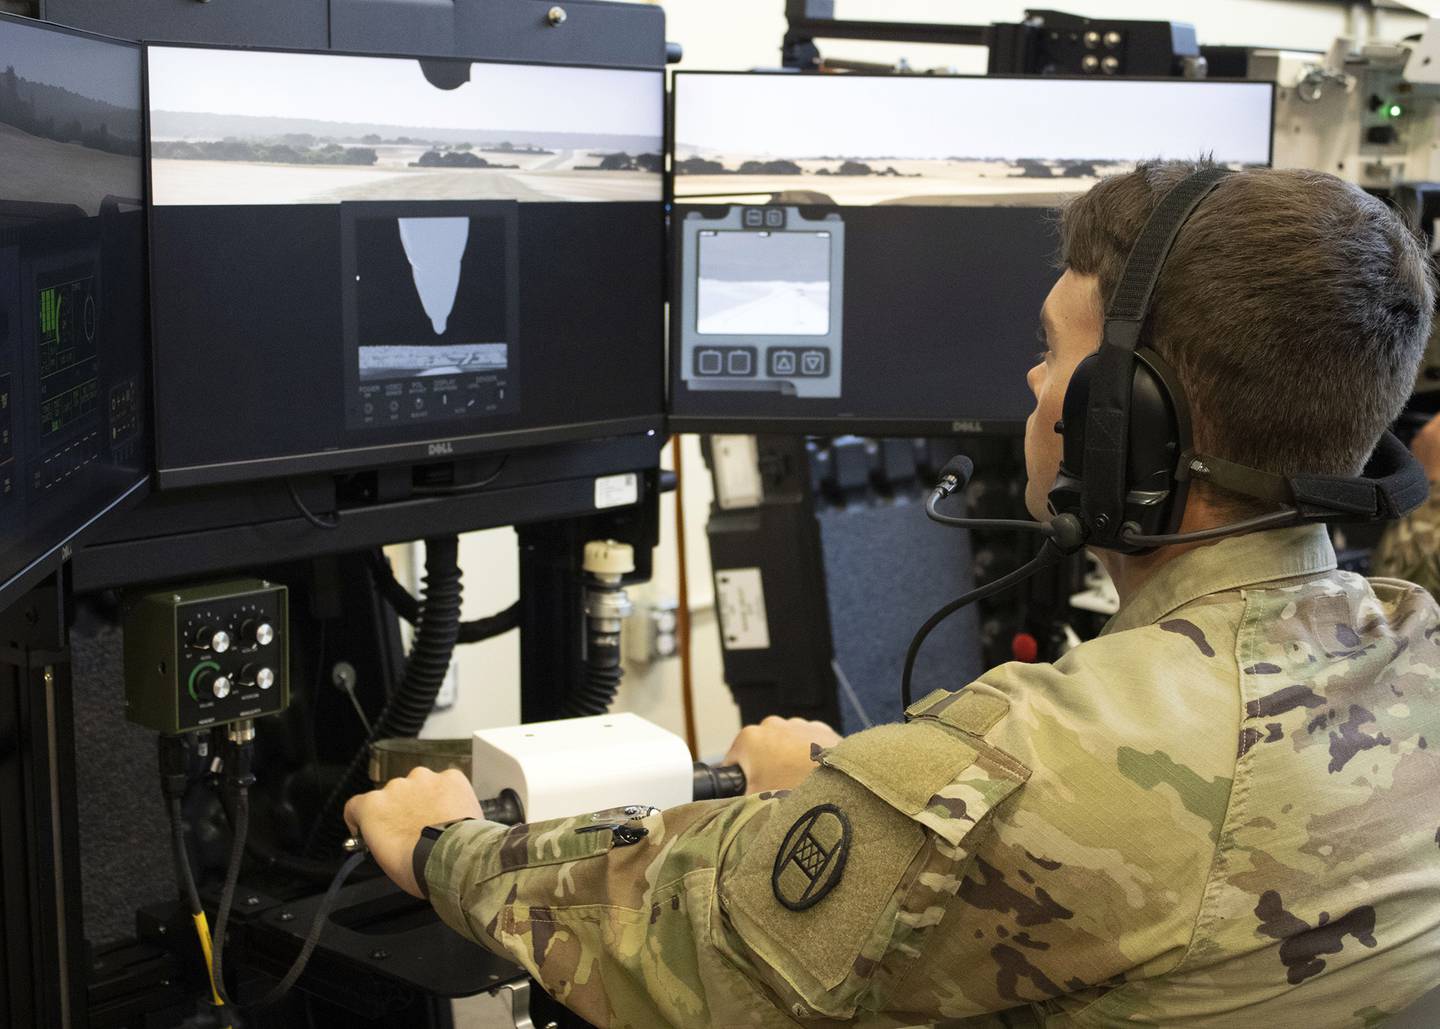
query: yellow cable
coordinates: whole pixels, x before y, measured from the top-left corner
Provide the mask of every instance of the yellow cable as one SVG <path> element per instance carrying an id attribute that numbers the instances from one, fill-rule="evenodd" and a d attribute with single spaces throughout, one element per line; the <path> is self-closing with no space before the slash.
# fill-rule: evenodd
<path id="1" fill-rule="evenodd" d="M 216 985 L 216 974 L 213 964 L 211 935 L 206 916 L 203 911 L 192 915 L 208 973 L 212 992 L 212 998 L 216 1007 L 223 1006 L 224 1002 L 220 997 Z"/>

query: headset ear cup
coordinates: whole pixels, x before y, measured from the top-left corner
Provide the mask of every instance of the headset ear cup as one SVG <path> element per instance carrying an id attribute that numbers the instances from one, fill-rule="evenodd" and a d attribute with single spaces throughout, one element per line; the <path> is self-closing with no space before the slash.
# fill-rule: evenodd
<path id="1" fill-rule="evenodd" d="M 1170 534 L 1178 531 L 1184 511 L 1189 480 L 1176 476 L 1180 459 L 1191 447 L 1190 421 L 1187 403 L 1172 368 L 1153 350 L 1143 347 L 1137 350 L 1129 420 L 1126 519 L 1142 535 Z"/>
<path id="2" fill-rule="evenodd" d="M 1191 446 L 1188 406 L 1171 367 L 1149 348 L 1139 348 L 1135 356 L 1128 429 L 1127 496 L 1124 512 L 1126 523 L 1133 523 L 1137 532 L 1148 535 L 1176 532 L 1183 514 L 1187 482 L 1176 478 L 1179 459 Z M 1082 510 L 1085 442 L 1091 383 L 1098 355 L 1092 353 L 1077 366 L 1068 385 L 1062 408 L 1062 460 L 1048 499 L 1053 515 L 1076 515 L 1090 535 Z"/>
<path id="3" fill-rule="evenodd" d="M 1057 428 L 1062 434 L 1062 454 L 1057 476 L 1048 494 L 1050 510 L 1055 515 L 1072 515 L 1078 518 L 1081 514 L 1081 485 L 1083 480 L 1086 424 L 1090 393 L 1090 384 L 1099 353 L 1084 358 L 1073 372 L 1062 403 L 1062 422 Z"/>

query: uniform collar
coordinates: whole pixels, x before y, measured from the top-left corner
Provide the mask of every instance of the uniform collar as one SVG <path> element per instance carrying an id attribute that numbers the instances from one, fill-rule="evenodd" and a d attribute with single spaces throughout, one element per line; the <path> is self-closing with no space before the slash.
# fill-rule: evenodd
<path id="1" fill-rule="evenodd" d="M 1161 566 L 1105 626 L 1104 635 L 1151 624 L 1197 599 L 1250 585 L 1322 573 L 1336 568 L 1336 558 L 1327 533 L 1323 525 L 1307 525 L 1234 536 L 1187 552 Z"/>

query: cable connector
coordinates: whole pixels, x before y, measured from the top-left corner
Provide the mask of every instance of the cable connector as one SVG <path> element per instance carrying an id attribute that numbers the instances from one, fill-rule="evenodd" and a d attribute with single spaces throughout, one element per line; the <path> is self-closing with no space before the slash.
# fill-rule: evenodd
<path id="1" fill-rule="evenodd" d="M 162 795 L 168 800 L 182 800 L 189 786 L 190 741 L 187 735 L 180 735 L 160 735 L 158 743 L 158 763 Z"/>
<path id="2" fill-rule="evenodd" d="M 226 785 L 232 788 L 247 789 L 255 783 L 256 779 L 252 771 L 254 755 L 255 726 L 253 720 L 243 720 L 232 723 L 225 728 L 223 772 Z"/>

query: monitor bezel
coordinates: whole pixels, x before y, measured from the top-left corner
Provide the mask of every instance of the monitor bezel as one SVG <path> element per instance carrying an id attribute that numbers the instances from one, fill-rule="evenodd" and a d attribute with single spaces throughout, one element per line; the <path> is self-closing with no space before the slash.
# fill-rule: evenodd
<path id="1" fill-rule="evenodd" d="M 437 433 L 419 440 L 346 446 L 248 459 L 184 465 L 164 464 L 158 418 L 153 421 L 155 485 L 158 491 L 314 474 L 347 473 L 481 455 L 552 444 L 635 435 L 653 435 L 667 431 L 665 407 L 669 396 L 662 380 L 660 406 L 651 414 L 487 432 Z M 345 58 L 379 58 L 409 61 L 449 61 L 479 64 L 649 72 L 660 78 L 662 107 L 661 140 L 662 156 L 669 151 L 665 68 L 654 65 L 616 64 L 531 60 L 508 60 L 450 55 L 416 54 L 159 41 L 142 43 L 142 102 L 145 119 L 145 176 L 148 217 L 153 218 L 155 207 L 151 183 L 150 82 L 149 55 L 154 49 L 174 49 L 293 54 Z M 662 266 L 655 316 L 662 347 L 666 352 L 664 314 L 668 284 L 666 253 L 656 255 Z M 152 363 L 151 394 L 157 409 L 161 401 L 156 375 L 158 362 L 153 359 L 155 343 L 152 304 L 151 345 Z M 657 217 L 663 217 L 669 169 L 662 173 L 660 197 L 655 201 Z M 147 271 L 153 272 L 156 248 L 147 245 Z M 666 371 L 662 352 L 662 376 Z"/>
<path id="2" fill-rule="evenodd" d="M 145 469 L 139 477 L 106 499 L 76 527 L 61 534 L 60 538 L 44 546 L 32 558 L 24 559 L 17 571 L 0 581 L 0 611 L 9 608 L 48 577 L 60 572 L 74 550 L 96 535 L 111 516 L 133 507 L 149 494 L 152 485 L 153 461 L 153 356 L 147 316 L 141 341 L 142 363 L 142 379 L 152 391 L 144 400 L 150 447 L 146 448 Z M 0 11 L 0 26 L 7 23 L 122 46 L 138 52 L 142 76 L 141 87 L 141 132 L 148 145 L 148 118 L 143 87 L 144 45 L 138 41 L 109 36 L 42 20 Z M 149 157 L 141 156 L 145 203 L 149 200 Z M 147 211 L 144 268 L 148 295 L 149 250 L 148 241 L 149 220 Z"/>
<path id="3" fill-rule="evenodd" d="M 766 433 L 829 436 L 847 434 L 871 436 L 962 437 L 1023 434 L 1027 419 L 974 418 L 958 413 L 954 417 L 938 418 L 814 416 L 687 415 L 675 412 L 682 341 L 678 292 L 683 284 L 680 249 L 675 239 L 678 231 L 677 206 L 717 206 L 705 198 L 675 198 L 676 119 L 684 79 L 705 77 L 768 76 L 789 80 L 801 74 L 787 71 L 675 70 L 667 91 L 665 200 L 670 224 L 670 247 L 666 303 L 670 311 L 666 360 L 666 425 L 674 433 Z M 886 72 L 847 72 L 835 78 L 867 78 L 909 81 L 961 80 L 1000 80 L 1101 83 L 1189 83 L 1198 85 L 1239 84 L 1268 88 L 1270 131 L 1266 167 L 1273 167 L 1275 148 L 1274 125 L 1278 88 L 1275 82 L 1251 79 L 1191 79 L 1157 76 L 1102 77 L 1079 75 L 1056 76 L 959 74 L 900 77 Z"/>

